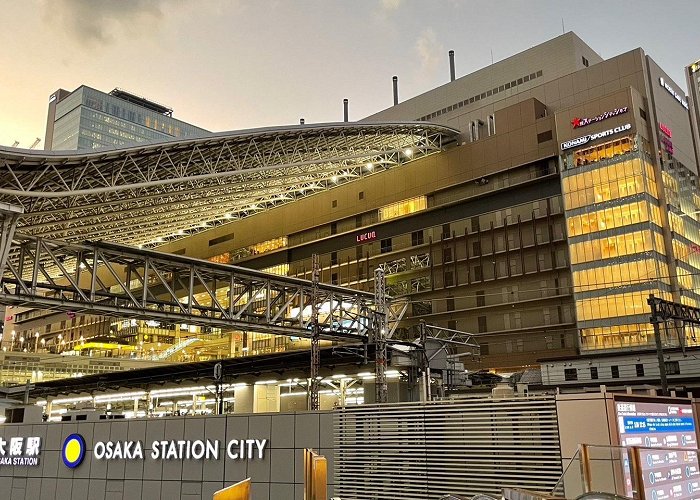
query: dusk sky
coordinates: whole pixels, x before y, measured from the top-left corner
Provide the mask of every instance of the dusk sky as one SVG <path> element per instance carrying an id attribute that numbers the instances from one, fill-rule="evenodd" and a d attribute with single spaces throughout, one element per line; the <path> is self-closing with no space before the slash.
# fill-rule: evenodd
<path id="1" fill-rule="evenodd" d="M 26 148 L 39 136 L 43 143 L 49 94 L 60 87 L 72 91 L 82 83 L 107 92 L 117 86 L 172 107 L 176 118 L 216 131 L 298 123 L 300 116 L 308 123 L 342 121 L 342 98 L 350 100 L 350 121 L 391 105 L 391 75 L 398 75 L 401 101 L 446 82 L 449 78 L 447 50 L 454 49 L 458 77 L 485 66 L 509 56 L 562 33 L 562 17 L 565 31 L 574 31 L 605 59 L 640 46 L 685 89 L 684 66 L 700 58 L 700 0 L 575 0 L 483 0 L 227 0 L 0 0 L 0 145 L 10 145 L 16 140 Z"/>

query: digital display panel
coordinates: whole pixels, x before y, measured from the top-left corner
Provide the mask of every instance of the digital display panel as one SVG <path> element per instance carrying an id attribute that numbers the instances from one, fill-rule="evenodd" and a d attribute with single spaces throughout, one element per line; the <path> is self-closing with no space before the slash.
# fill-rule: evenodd
<path id="1" fill-rule="evenodd" d="M 635 446 L 648 449 L 640 449 L 640 464 L 645 498 L 649 500 L 682 499 L 700 499 L 700 466 L 696 451 L 690 451 L 697 448 L 696 427 L 691 404 L 684 404 L 656 402 L 615 401 L 620 446 Z M 625 477 L 627 494 L 632 498 L 632 483 L 629 465 L 625 460 Z"/>

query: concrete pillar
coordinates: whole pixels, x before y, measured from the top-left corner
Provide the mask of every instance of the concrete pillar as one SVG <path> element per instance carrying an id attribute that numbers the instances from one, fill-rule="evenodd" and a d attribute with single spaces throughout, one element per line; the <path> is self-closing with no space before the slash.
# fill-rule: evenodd
<path id="1" fill-rule="evenodd" d="M 273 384 L 258 384 L 254 385 L 254 413 L 275 412 L 280 412 L 280 388 L 278 383 Z"/>
<path id="2" fill-rule="evenodd" d="M 234 390 L 234 396 L 235 400 L 234 405 L 234 414 L 243 413 L 253 413 L 254 409 L 254 393 L 253 386 L 237 386 Z"/>

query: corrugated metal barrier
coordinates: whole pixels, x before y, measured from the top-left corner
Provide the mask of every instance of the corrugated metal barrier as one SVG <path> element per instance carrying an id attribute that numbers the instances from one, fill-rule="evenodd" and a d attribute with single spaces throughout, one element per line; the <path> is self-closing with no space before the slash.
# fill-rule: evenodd
<path id="1" fill-rule="evenodd" d="M 437 499 L 446 494 L 471 496 L 480 493 L 500 494 L 501 487 L 518 487 L 542 491 L 550 491 L 562 473 L 555 401 L 554 396 L 495 399 L 482 397 L 440 402 L 358 406 L 337 409 L 333 418 L 336 448 L 334 464 L 336 488 L 335 495 L 345 500 L 416 499 Z"/>

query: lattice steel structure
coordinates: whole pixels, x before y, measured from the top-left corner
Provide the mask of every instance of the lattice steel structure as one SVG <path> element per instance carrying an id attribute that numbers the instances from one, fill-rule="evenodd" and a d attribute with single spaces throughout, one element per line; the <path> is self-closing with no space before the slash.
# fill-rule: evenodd
<path id="1" fill-rule="evenodd" d="M 18 230 L 25 234 L 69 241 L 102 240 L 146 247 L 154 247 L 312 194 L 356 178 L 369 175 L 439 151 L 457 138 L 459 132 L 450 128 L 421 122 L 364 124 L 347 123 L 268 128 L 215 134 L 194 139 L 145 144 L 123 149 L 82 152 L 53 152 L 0 148 L 0 201 L 20 206 L 25 210 L 18 223 Z"/>
<path id="2" fill-rule="evenodd" d="M 319 337 L 331 339 L 350 339 L 366 341 L 373 316 L 374 304 L 373 294 L 320 283 L 315 286 L 309 281 L 278 276 L 243 268 L 114 244 L 100 243 L 74 244 L 15 234 L 8 261 L 0 281 L 0 304 L 13 305 L 178 323 L 287 335 L 310 337 L 313 329 L 313 307 L 319 308 L 317 318 Z"/>

